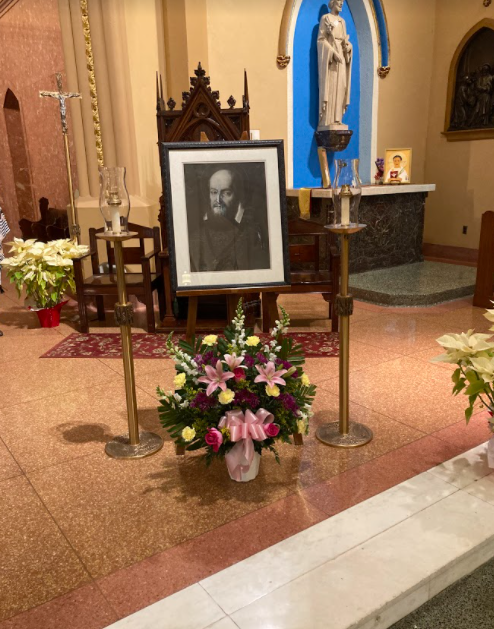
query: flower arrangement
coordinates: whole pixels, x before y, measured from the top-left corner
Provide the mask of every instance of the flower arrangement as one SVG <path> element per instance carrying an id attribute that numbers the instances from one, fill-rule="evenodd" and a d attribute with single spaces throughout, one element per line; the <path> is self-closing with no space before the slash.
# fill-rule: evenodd
<path id="1" fill-rule="evenodd" d="M 374 178 L 376 183 L 378 184 L 382 184 L 384 179 L 384 168 L 385 160 L 382 158 L 377 158 L 375 162 L 376 167 L 377 171 Z"/>
<path id="2" fill-rule="evenodd" d="M 481 407 L 486 407 L 490 415 L 491 430 L 494 431 L 494 342 L 490 341 L 493 335 L 476 333 L 471 329 L 467 333 L 457 334 L 447 334 L 436 340 L 447 352 L 433 359 L 432 362 L 442 362 L 459 365 L 452 375 L 453 384 L 453 395 L 464 393 L 468 398 L 468 406 L 465 412 L 466 421 L 469 422 L 476 407 L 480 402 Z M 494 310 L 488 310 L 484 315 L 489 321 L 494 322 Z M 494 326 L 489 329 L 494 332 Z"/>
<path id="3" fill-rule="evenodd" d="M 33 239 L 24 241 L 15 237 L 13 242 L 9 243 L 11 256 L 4 259 L 1 265 L 7 268 L 7 276 L 15 286 L 20 297 L 25 288 L 27 300 L 35 305 L 36 309 L 51 308 L 60 303 L 65 292 L 70 289 L 75 292 L 75 287 L 73 267 L 73 258 L 87 254 L 89 250 L 88 246 L 78 244 L 68 239 L 54 241 L 47 243 L 40 242 Z"/>
<path id="4" fill-rule="evenodd" d="M 285 336 L 291 320 L 282 308 L 282 316 L 271 332 L 270 339 L 265 343 L 244 327 L 245 319 L 240 301 L 235 316 L 221 337 L 213 334 L 198 338 L 190 344 L 184 341 L 175 346 L 170 335 L 167 341 L 167 351 L 175 363 L 176 375 L 174 379 L 175 391 L 166 393 L 158 387 L 160 402 L 159 410 L 161 422 L 178 445 L 190 451 L 205 449 L 207 464 L 215 457 L 225 457 L 231 476 L 236 479 L 251 465 L 255 453 L 261 454 L 264 449 L 272 451 L 279 462 L 275 444 L 279 440 L 290 444 L 292 434 L 307 434 L 316 388 L 301 368 L 305 361 L 301 345 L 295 344 L 292 338 Z"/>

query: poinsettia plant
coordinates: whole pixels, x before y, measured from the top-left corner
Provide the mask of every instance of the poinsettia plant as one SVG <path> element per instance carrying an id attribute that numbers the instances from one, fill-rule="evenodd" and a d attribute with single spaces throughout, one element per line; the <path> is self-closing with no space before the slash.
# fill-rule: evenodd
<path id="1" fill-rule="evenodd" d="M 290 322 L 288 314 L 281 308 L 282 315 L 265 342 L 244 326 L 245 318 L 240 301 L 235 317 L 222 335 L 212 334 L 194 339 L 191 343 L 181 341 L 175 346 L 170 335 L 167 341 L 167 351 L 175 363 L 174 391 L 165 392 L 158 386 L 160 420 L 176 443 L 190 451 L 205 449 L 207 463 L 215 457 L 224 457 L 242 440 L 251 439 L 255 452 L 261 454 L 266 448 L 278 456 L 275 445 L 277 441 L 289 443 L 295 433 L 307 434 L 316 389 L 302 369 L 305 361 L 302 346 L 286 335 Z"/>
<path id="2" fill-rule="evenodd" d="M 468 406 L 465 412 L 467 423 L 469 422 L 476 407 L 484 407 L 489 411 L 491 428 L 494 432 L 494 344 L 491 340 L 494 335 L 488 334 L 474 333 L 474 329 L 461 334 L 447 334 L 436 340 L 445 349 L 445 353 L 433 359 L 432 362 L 443 362 L 458 365 L 452 376 L 454 396 L 463 393 L 468 397 Z M 484 315 L 489 321 L 494 322 L 494 310 L 488 310 Z M 489 329 L 494 332 L 494 326 Z"/>
<path id="3" fill-rule="evenodd" d="M 7 257 L 2 261 L 2 266 L 7 268 L 7 276 L 15 286 L 19 295 L 25 290 L 27 299 L 38 309 L 53 307 L 61 302 L 64 294 L 69 290 L 75 293 L 75 286 L 73 264 L 73 259 L 88 253 L 89 248 L 68 239 L 64 239 L 45 243 L 32 239 L 24 241 L 15 237 L 13 242 L 9 243 L 11 256 Z"/>

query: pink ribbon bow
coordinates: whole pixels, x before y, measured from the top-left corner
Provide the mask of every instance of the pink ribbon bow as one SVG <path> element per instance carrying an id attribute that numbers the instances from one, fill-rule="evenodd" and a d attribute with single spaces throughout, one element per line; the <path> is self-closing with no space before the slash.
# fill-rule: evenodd
<path id="1" fill-rule="evenodd" d="M 232 449 L 225 456 L 226 462 L 230 473 L 236 480 L 240 480 L 242 472 L 247 472 L 253 460 L 255 451 L 254 448 L 253 440 L 262 441 L 266 439 L 267 435 L 264 429 L 264 425 L 274 422 L 274 416 L 264 409 L 260 409 L 254 414 L 251 410 L 246 410 L 245 414 L 240 410 L 229 411 L 219 422 L 219 428 L 227 427 L 230 432 L 230 440 L 236 442 Z"/>

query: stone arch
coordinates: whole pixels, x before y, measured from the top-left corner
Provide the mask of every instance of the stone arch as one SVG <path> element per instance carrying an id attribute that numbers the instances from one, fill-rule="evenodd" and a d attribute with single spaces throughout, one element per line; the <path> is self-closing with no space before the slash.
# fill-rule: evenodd
<path id="1" fill-rule="evenodd" d="M 17 207 L 11 209 L 17 220 L 24 218 L 36 221 L 37 213 L 35 207 L 27 146 L 19 101 L 14 92 L 9 88 L 6 92 L 3 105 L 3 110 L 5 121 L 14 182 Z"/>

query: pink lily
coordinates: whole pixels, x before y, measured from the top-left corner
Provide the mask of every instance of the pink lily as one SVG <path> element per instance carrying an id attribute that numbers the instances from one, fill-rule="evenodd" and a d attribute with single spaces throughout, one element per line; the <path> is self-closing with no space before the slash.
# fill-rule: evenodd
<path id="1" fill-rule="evenodd" d="M 262 382 L 266 383 L 271 387 L 277 384 L 286 385 L 285 380 L 281 376 L 288 372 L 284 369 L 276 370 L 275 364 L 270 360 L 265 366 L 261 365 L 255 365 L 260 375 L 256 377 L 254 382 L 257 383 Z"/>
<path id="2" fill-rule="evenodd" d="M 199 377 L 197 381 L 208 384 L 206 393 L 209 397 L 218 387 L 224 391 L 227 389 L 226 381 L 235 377 L 233 373 L 228 372 L 224 373 L 222 364 L 220 360 L 218 360 L 215 368 L 209 365 L 205 366 L 206 376 Z"/>
<path id="3" fill-rule="evenodd" d="M 231 354 L 233 355 L 225 354 L 225 361 L 224 361 L 232 372 L 236 369 L 238 368 L 245 369 L 245 367 L 240 365 L 244 361 L 244 357 L 237 357 L 235 353 Z"/>

